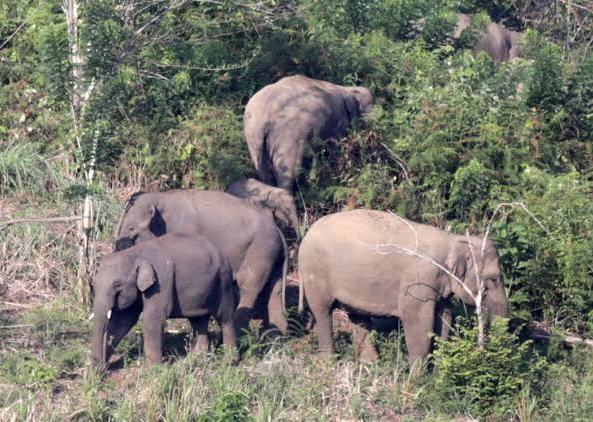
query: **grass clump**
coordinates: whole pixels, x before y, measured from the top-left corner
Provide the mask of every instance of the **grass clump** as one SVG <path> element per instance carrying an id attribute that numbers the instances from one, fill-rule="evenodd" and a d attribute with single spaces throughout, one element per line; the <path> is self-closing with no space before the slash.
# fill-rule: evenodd
<path id="1" fill-rule="evenodd" d="M 510 414 L 515 406 L 519 392 L 531 383 L 535 383 L 542 375 L 545 368 L 545 362 L 532 352 L 531 342 L 519 342 L 517 334 L 508 331 L 506 319 L 496 318 L 489 328 L 484 350 L 480 350 L 477 345 L 477 327 L 469 325 L 467 320 L 459 320 L 459 334 L 448 341 L 437 339 L 437 348 L 434 353 L 435 364 L 438 369 L 434 379 L 434 390 L 431 392 L 445 408 L 456 409 L 460 412 L 467 412 L 486 420 L 497 415 L 501 416 Z"/>

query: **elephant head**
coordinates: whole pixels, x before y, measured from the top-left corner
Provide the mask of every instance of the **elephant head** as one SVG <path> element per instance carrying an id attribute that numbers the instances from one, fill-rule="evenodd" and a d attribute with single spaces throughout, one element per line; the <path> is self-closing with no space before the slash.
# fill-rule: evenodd
<path id="1" fill-rule="evenodd" d="M 117 230 L 116 238 L 115 251 L 120 251 L 129 248 L 138 242 L 150 239 L 166 233 L 165 224 L 161 216 L 156 203 L 152 200 L 151 195 L 143 192 L 136 192 L 129 200 Z"/>
<path id="2" fill-rule="evenodd" d="M 483 239 L 473 236 L 469 238 L 458 236 L 455 241 L 455 245 L 448 256 L 445 266 L 471 290 L 473 297 L 478 294 L 478 275 L 484 284 L 484 290 L 483 303 L 493 314 L 506 317 L 509 313 L 508 303 L 498 256 L 495 246 L 491 241 L 487 240 L 482 254 Z M 444 296 L 452 293 L 466 304 L 475 305 L 474 300 L 458 281 L 450 279 L 450 292 L 446 291 Z"/>
<path id="3" fill-rule="evenodd" d="M 95 288 L 95 296 L 93 309 L 94 329 L 92 344 L 93 359 L 95 363 L 102 364 L 106 363 L 116 346 L 129 331 L 137 321 L 142 310 L 141 293 L 149 289 L 156 282 L 155 271 L 152 264 L 135 253 L 130 253 L 126 251 L 112 254 L 103 258 L 94 280 Z"/>
<path id="4" fill-rule="evenodd" d="M 351 120 L 357 119 L 371 111 L 374 101 L 373 93 L 368 88 L 362 87 L 345 87 L 344 102 L 345 100 L 346 108 Z"/>

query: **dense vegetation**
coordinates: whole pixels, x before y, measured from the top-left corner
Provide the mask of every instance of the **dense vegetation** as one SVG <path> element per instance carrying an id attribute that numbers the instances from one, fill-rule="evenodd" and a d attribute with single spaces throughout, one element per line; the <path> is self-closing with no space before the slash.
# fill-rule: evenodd
<path id="1" fill-rule="evenodd" d="M 593 12 L 589 2 L 485 0 L 416 0 L 144 1 L 81 0 L 77 21 L 80 64 L 72 65 L 72 41 L 61 0 L 2 0 L 0 6 L 0 219 L 81 215 L 81 201 L 88 196 L 95 204 L 92 258 L 107 251 L 125 199 L 136 189 L 204 188 L 220 189 L 239 177 L 254 174 L 242 136 L 242 109 L 254 91 L 284 76 L 297 73 L 346 85 L 363 85 L 373 89 L 378 103 L 362 128 L 343 138 L 313 148 L 311 164 L 301 175 L 299 204 L 307 226 L 326 212 L 361 206 L 394 211 L 412 219 L 461 232 L 484 233 L 487 225 L 502 257 L 513 318 L 541 323 L 560 335 L 593 336 L 593 52 Z M 455 341 L 440 344 L 435 358 L 442 370 L 436 374 L 419 374 L 402 359 L 401 335 L 376 336 L 383 353 L 380 363 L 367 365 L 354 361 L 349 346 L 342 345 L 340 361 L 323 365 L 310 359 L 315 344 L 309 336 L 263 347 L 254 341 L 243 365 L 221 368 L 216 356 L 190 358 L 153 370 L 139 368 L 137 336 L 127 339 L 123 373 L 102 381 L 85 369 L 87 357 L 88 309 L 77 296 L 78 258 L 76 228 L 69 223 L 52 225 L 18 224 L 0 228 L 0 420 L 285 420 L 422 420 L 471 415 L 488 420 L 587 420 L 593 412 L 593 354 L 558 342 L 524 343 L 524 330 L 510 333 L 494 324 L 485 351 L 476 351 L 473 323 L 462 321 Z M 523 58 L 496 66 L 485 53 L 471 54 L 477 28 L 455 43 L 449 37 L 457 12 L 478 13 L 524 33 Z M 183 354 L 185 337 L 178 337 L 173 352 Z"/>

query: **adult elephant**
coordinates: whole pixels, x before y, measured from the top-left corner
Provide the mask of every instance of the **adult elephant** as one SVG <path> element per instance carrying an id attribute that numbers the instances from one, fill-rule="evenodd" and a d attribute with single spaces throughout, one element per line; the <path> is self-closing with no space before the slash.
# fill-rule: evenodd
<path id="1" fill-rule="evenodd" d="M 512 60 L 520 56 L 520 51 L 519 44 L 522 36 L 521 32 L 510 30 L 505 28 L 499 24 L 491 22 L 486 26 L 485 31 L 479 32 L 478 39 L 477 49 L 483 51 L 489 55 L 495 63 L 499 63 Z M 458 14 L 456 26 L 452 38 L 458 40 L 471 23 L 474 16 L 465 14 Z"/>
<path id="2" fill-rule="evenodd" d="M 354 322 L 359 324 L 358 331 L 362 333 L 359 344 L 364 343 L 371 316 L 384 317 L 398 317 L 402 323 L 410 359 L 425 359 L 431 348 L 430 332 L 435 332 L 447 338 L 451 321 L 451 311 L 447 300 L 453 295 L 470 305 L 474 304 L 473 299 L 447 271 L 459 278 L 475 295 L 477 291 L 476 271 L 480 274 L 486 288 L 483 302 L 494 314 L 508 316 L 508 305 L 496 248 L 488 240 L 482 257 L 482 239 L 452 234 L 432 226 L 412 222 L 385 212 L 359 209 L 329 215 L 315 222 L 301 242 L 298 256 L 300 280 L 309 306 L 316 320 L 320 354 L 325 357 L 333 352 L 331 310 L 338 306 L 345 310 Z M 472 253 L 477 263 L 476 269 Z"/>
<path id="3" fill-rule="evenodd" d="M 283 292 L 286 281 L 288 251 L 285 239 L 272 218 L 265 210 L 256 207 L 244 200 L 223 192 L 202 190 L 173 190 L 165 192 L 134 194 L 128 203 L 118 230 L 115 250 L 120 251 L 142 241 L 167 233 L 200 234 L 206 237 L 220 250 L 231 266 L 234 280 L 238 283 L 240 297 L 235 317 L 239 331 L 247 328 L 257 298 L 263 291 L 268 297 L 268 319 L 266 323 L 286 334 L 287 330 L 287 322 L 283 314 Z"/>
<path id="4" fill-rule="evenodd" d="M 372 109 L 373 96 L 369 89 L 362 87 L 346 87 L 300 75 L 296 75 L 284 78 L 258 91 L 247 103 L 244 115 L 244 133 L 251 157 L 261 181 L 269 185 L 276 186 L 293 193 L 295 178 L 295 171 L 302 165 L 304 144 L 308 140 L 315 138 L 325 139 L 342 136 L 353 122 Z"/>

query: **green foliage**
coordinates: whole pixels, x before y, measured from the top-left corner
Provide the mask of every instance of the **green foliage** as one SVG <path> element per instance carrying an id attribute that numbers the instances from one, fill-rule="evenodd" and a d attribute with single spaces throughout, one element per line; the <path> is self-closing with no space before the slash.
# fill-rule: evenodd
<path id="1" fill-rule="evenodd" d="M 44 158 L 38 154 L 33 145 L 25 143 L 14 143 L 8 145 L 0 150 L 0 193 L 5 194 L 10 191 L 32 192 L 41 193 L 47 183 L 52 183 L 52 177 L 51 172 Z"/>
<path id="2" fill-rule="evenodd" d="M 589 257 L 593 242 L 591 235 L 593 216 L 593 206 L 590 199 L 591 183 L 583 181 L 576 173 L 553 177 L 533 168 L 527 168 L 522 178 L 523 185 L 529 189 L 525 203 L 543 224 L 543 228 L 534 222 L 531 216 L 519 212 L 513 213 L 508 222 L 496 229 L 501 255 L 511 288 L 511 300 L 517 300 L 523 309 L 529 309 L 538 319 L 555 320 L 565 326 L 591 332 L 593 315 L 590 310 L 593 305 L 592 287 L 593 283 L 591 261 Z"/>
<path id="3" fill-rule="evenodd" d="M 483 215 L 490 198 L 490 185 L 492 177 L 491 173 L 479 160 L 472 159 L 467 165 L 458 169 L 455 173 L 454 178 L 451 184 L 451 193 L 449 199 L 449 205 L 454 216 L 464 221 Z"/>
<path id="4" fill-rule="evenodd" d="M 242 127 L 239 117 L 227 108 L 208 106 L 204 104 L 195 110 L 194 115 L 181 122 L 178 130 L 170 134 L 169 148 L 158 155 L 153 155 L 153 159 L 148 158 L 149 170 L 170 175 L 172 179 L 169 183 L 173 186 L 180 184 L 185 187 L 219 189 L 223 189 L 233 181 L 250 172 L 252 167 L 246 145 L 243 139 Z"/>
<path id="5" fill-rule="evenodd" d="M 520 344 L 516 335 L 507 331 L 507 319 L 495 319 L 489 329 L 484 350 L 479 350 L 477 346 L 477 327 L 469 327 L 467 322 L 460 321 L 459 334 L 448 341 L 437 340 L 437 348 L 434 353 L 435 364 L 438 368 L 434 386 L 436 395 L 445 403 L 462 402 L 470 414 L 482 417 L 496 413 L 502 415 L 512 410 L 517 395 L 526 384 L 527 380 L 536 381 L 545 363 L 531 354 L 529 342 Z"/>

